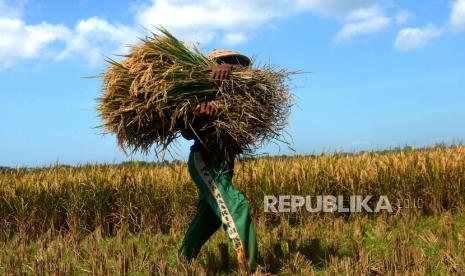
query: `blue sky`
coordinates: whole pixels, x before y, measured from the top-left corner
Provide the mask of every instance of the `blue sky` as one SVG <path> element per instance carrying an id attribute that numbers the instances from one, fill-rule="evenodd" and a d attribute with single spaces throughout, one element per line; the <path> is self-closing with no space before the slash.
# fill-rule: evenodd
<path id="1" fill-rule="evenodd" d="M 55 163 L 80 164 L 91 162 L 118 162 L 130 159 L 153 161 L 156 156 L 126 156 L 117 148 L 113 135 L 102 136 L 94 127 L 100 124 L 95 108 L 101 85 L 100 80 L 82 78 L 98 74 L 105 69 L 104 55 L 124 53 L 126 43 L 133 43 L 153 26 L 162 24 L 184 40 L 200 43 L 205 53 L 214 48 L 234 49 L 257 58 L 260 63 L 270 62 L 281 67 L 311 72 L 292 79 L 298 106 L 292 112 L 289 131 L 292 135 L 296 152 L 300 154 L 339 150 L 350 151 L 383 149 L 406 145 L 424 146 L 442 142 L 451 143 L 465 141 L 465 0 L 395 1 L 355 0 L 291 0 L 187 1 L 183 0 L 125 1 L 0 1 L 0 117 L 2 121 L 0 132 L 0 166 L 43 166 Z M 269 145 L 259 153 L 282 154 L 293 153 L 286 147 Z M 187 156 L 189 143 L 182 141 L 175 157 L 181 160 Z"/>

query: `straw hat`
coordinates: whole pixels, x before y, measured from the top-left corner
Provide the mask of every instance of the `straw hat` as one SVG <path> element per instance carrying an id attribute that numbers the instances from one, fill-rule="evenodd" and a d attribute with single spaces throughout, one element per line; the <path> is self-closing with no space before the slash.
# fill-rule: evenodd
<path id="1" fill-rule="evenodd" d="M 224 58 L 231 58 L 236 59 L 239 63 L 247 66 L 251 63 L 250 59 L 246 56 L 236 51 L 230 50 L 214 49 L 213 51 L 208 54 L 207 58 L 214 61 Z"/>

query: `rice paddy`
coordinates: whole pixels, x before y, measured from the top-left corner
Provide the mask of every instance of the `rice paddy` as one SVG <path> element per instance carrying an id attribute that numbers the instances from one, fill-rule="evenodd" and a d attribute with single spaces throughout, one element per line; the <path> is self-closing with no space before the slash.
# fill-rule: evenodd
<path id="1" fill-rule="evenodd" d="M 234 182 L 248 199 L 258 234 L 260 255 L 259 264 L 266 270 L 280 275 L 399 274 L 465 274 L 465 146 L 438 146 L 430 148 L 408 148 L 382 152 L 366 152 L 354 154 L 330 153 L 315 156 L 267 157 L 237 161 Z M 6 275 L 66 274 L 141 275 L 236 275 L 237 264 L 225 233 L 218 231 L 202 250 L 199 258 L 189 264 L 178 253 L 181 240 L 194 213 L 197 191 L 188 174 L 185 162 L 165 164 L 133 162 L 121 164 L 85 165 L 74 167 L 62 165 L 31 169 L 0 169 L 0 273 Z M 394 206 L 394 213 L 311 213 L 303 209 L 293 213 L 264 213 L 264 195 L 371 195 L 375 196 L 386 195 Z M 419 199 L 423 202 L 421 207 L 407 206 L 404 202 L 413 202 Z"/>

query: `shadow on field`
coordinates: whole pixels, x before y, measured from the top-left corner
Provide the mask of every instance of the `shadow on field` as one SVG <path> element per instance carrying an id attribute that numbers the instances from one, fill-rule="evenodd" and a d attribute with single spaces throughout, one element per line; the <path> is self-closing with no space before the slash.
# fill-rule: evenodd
<path id="1" fill-rule="evenodd" d="M 312 262 L 316 267 L 321 268 L 325 266 L 329 261 L 330 257 L 339 255 L 336 248 L 333 246 L 323 247 L 321 244 L 320 239 L 311 239 L 308 243 L 302 244 L 297 248 L 298 253 L 299 252 Z"/>

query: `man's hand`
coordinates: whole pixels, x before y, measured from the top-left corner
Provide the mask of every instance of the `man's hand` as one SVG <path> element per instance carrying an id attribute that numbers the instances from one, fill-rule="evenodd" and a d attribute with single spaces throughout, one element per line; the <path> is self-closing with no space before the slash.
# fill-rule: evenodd
<path id="1" fill-rule="evenodd" d="M 197 105 L 194 109 L 194 115 L 196 115 L 202 117 L 208 117 L 212 118 L 215 117 L 218 111 L 218 109 L 212 101 L 206 101 L 208 102 L 203 102 Z"/>
<path id="2" fill-rule="evenodd" d="M 210 83 L 215 85 L 219 85 L 221 82 L 229 77 L 230 73 L 235 66 L 231 64 L 224 63 L 212 68 L 212 69 L 210 77 Z"/>

